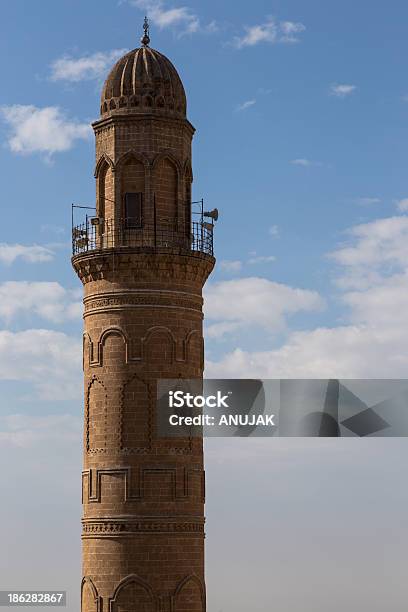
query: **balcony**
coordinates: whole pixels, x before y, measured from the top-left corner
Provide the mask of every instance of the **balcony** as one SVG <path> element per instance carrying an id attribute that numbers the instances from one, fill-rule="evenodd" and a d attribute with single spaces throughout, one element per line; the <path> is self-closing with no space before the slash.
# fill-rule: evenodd
<path id="1" fill-rule="evenodd" d="M 104 249 L 121 248 L 131 248 L 139 251 L 154 252 L 162 252 L 177 251 L 181 254 L 188 254 L 192 252 L 213 256 L 213 223 L 206 223 L 202 217 L 200 221 L 193 221 L 190 225 L 190 234 L 182 230 L 157 224 L 152 226 L 146 225 L 135 227 L 134 219 L 121 219 L 117 220 L 86 216 L 85 221 L 78 225 L 72 224 L 72 252 L 74 256 Z"/>

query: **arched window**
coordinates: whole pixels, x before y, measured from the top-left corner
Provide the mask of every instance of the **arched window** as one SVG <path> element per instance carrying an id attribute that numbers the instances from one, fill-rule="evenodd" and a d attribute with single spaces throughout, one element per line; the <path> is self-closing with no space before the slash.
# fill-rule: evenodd
<path id="1" fill-rule="evenodd" d="M 122 215 L 126 228 L 131 229 L 139 228 L 143 226 L 143 215 L 145 187 L 145 168 L 143 162 L 131 156 L 124 164 L 121 170 Z"/>
<path id="2" fill-rule="evenodd" d="M 124 195 L 124 209 L 125 227 L 129 229 L 142 228 L 143 198 L 143 194 L 140 192 L 126 192 Z"/>

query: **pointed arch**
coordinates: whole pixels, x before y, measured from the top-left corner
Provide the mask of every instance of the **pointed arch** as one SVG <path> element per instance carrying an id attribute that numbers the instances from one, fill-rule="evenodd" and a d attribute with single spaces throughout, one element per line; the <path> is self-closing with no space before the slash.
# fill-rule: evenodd
<path id="1" fill-rule="evenodd" d="M 99 595 L 96 587 L 92 579 L 88 576 L 84 576 L 81 582 L 81 612 L 102 612 L 102 599 Z M 85 589 L 88 589 L 88 591 L 94 604 L 95 604 L 93 610 L 90 610 L 88 605 L 87 609 L 84 609 L 84 599 Z"/>
<path id="2" fill-rule="evenodd" d="M 99 158 L 95 168 L 95 173 L 97 193 L 97 216 L 104 218 L 109 218 L 112 216 L 114 195 L 114 175 L 115 167 L 111 158 L 105 153 Z"/>
<path id="3" fill-rule="evenodd" d="M 168 159 L 170 161 L 174 164 L 177 170 L 178 177 L 180 180 L 182 170 L 180 162 L 173 154 L 171 151 L 167 150 L 161 152 L 157 154 L 152 163 L 153 170 L 155 168 L 158 163 L 162 160 Z"/>
<path id="4" fill-rule="evenodd" d="M 107 407 L 107 390 L 103 382 L 95 376 L 93 376 L 87 387 L 85 407 L 85 445 L 87 453 L 101 453 L 106 451 L 106 429 Z M 98 430 L 97 423 L 102 424 Z"/>
<path id="5" fill-rule="evenodd" d="M 205 597 L 205 588 L 201 579 L 195 574 L 190 574 L 180 581 L 174 592 L 173 599 L 173 608 L 174 612 L 184 612 L 185 608 L 183 604 L 179 608 L 179 603 L 180 599 L 189 587 L 190 585 L 196 588 L 199 594 L 199 601 L 189 602 L 189 608 L 187 608 L 193 612 L 204 612 L 206 604 Z"/>
<path id="6" fill-rule="evenodd" d="M 123 454 L 131 454 L 151 447 L 152 425 L 152 418 L 154 401 L 151 388 L 148 382 L 137 373 L 135 373 L 126 380 L 121 389 L 121 398 L 120 439 L 120 449 Z"/>
<path id="7" fill-rule="evenodd" d="M 164 232 L 164 236 L 168 231 L 173 232 L 177 227 L 180 214 L 179 207 L 179 198 L 181 179 L 181 171 L 179 161 L 170 153 L 166 152 L 162 152 L 154 158 L 152 184 L 155 197 L 157 227 Z"/>
<path id="8" fill-rule="evenodd" d="M 158 609 L 158 600 L 150 584 L 135 574 L 130 574 L 119 582 L 114 591 L 112 597 L 109 598 L 109 612 L 117 612 L 118 608 L 121 604 L 121 600 L 125 598 L 125 604 L 128 597 L 134 600 L 129 602 L 130 606 L 136 609 L 139 602 L 135 601 L 136 597 L 140 599 L 142 595 L 146 601 L 142 602 L 144 605 L 143 609 L 147 612 L 156 612 Z M 133 586 L 136 593 L 130 593 Z M 139 598 L 136 590 L 136 588 L 139 592 Z"/>
<path id="9" fill-rule="evenodd" d="M 134 216 L 128 212 L 127 205 L 127 194 L 138 194 L 137 196 L 133 195 L 133 198 L 137 197 L 139 204 L 139 210 L 138 214 L 140 226 L 145 223 L 148 216 L 148 190 L 150 166 L 149 162 L 146 156 L 137 152 L 132 149 L 128 151 L 120 157 L 116 165 L 117 189 L 117 201 L 120 207 L 119 216 L 123 219 Z"/>
<path id="10" fill-rule="evenodd" d="M 108 153 L 103 153 L 101 157 L 98 160 L 95 167 L 94 176 L 97 179 L 102 169 L 105 164 L 107 164 L 111 169 L 113 173 L 115 170 L 115 166 L 112 160 L 107 154 Z"/>
<path id="11" fill-rule="evenodd" d="M 150 167 L 150 163 L 148 158 L 144 153 L 140 153 L 133 149 L 130 149 L 119 157 L 117 161 L 115 166 L 115 170 L 120 170 L 127 161 L 133 159 L 142 163 L 145 167 L 146 170 Z"/>

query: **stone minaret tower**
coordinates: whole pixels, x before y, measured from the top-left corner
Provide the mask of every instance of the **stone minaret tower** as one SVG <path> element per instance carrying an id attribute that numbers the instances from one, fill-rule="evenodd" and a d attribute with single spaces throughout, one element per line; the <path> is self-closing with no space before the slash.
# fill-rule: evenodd
<path id="1" fill-rule="evenodd" d="M 195 223 L 191 207 L 191 145 L 194 129 L 186 117 L 186 97 L 178 72 L 165 56 L 150 48 L 147 22 L 141 47 L 123 56 L 111 71 L 102 90 L 101 118 L 93 124 L 96 140 L 96 215 L 86 217 L 86 222 L 73 228 L 73 266 L 84 286 L 84 362 L 85 396 L 83 498 L 83 576 L 81 592 L 81 612 L 202 612 L 206 611 L 204 573 L 204 480 L 202 438 L 158 438 L 156 431 L 156 381 L 161 378 L 201 378 L 203 373 L 202 288 L 214 265 L 211 226 L 200 217 Z"/>

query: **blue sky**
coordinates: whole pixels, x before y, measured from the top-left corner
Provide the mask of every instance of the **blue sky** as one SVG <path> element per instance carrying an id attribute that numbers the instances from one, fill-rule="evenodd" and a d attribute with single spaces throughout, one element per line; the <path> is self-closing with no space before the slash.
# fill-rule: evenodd
<path id="1" fill-rule="evenodd" d="M 152 16 L 152 45 L 168 55 L 180 71 L 188 93 L 189 117 L 197 129 L 194 145 L 194 198 L 204 197 L 208 207 L 218 206 L 221 216 L 216 235 L 217 268 L 212 281 L 258 277 L 295 288 L 318 292 L 325 305 L 294 308 L 287 321 L 291 330 L 337 325 L 349 316 L 334 287 L 335 265 L 326 255 L 348 239 L 347 228 L 397 214 L 397 202 L 406 198 L 405 155 L 408 83 L 404 80 L 406 36 L 405 19 L 408 10 L 402 2 L 393 3 L 393 11 L 363 3 L 282 2 L 161 4 L 152 2 L 43 2 L 40 7 L 17 1 L 4 6 L 0 47 L 3 83 L 0 160 L 6 177 L 3 194 L 6 234 L 3 241 L 11 244 L 52 246 L 53 260 L 40 265 L 28 265 L 19 258 L 0 269 L 1 280 L 57 281 L 67 289 L 79 287 L 70 267 L 69 254 L 63 243 L 69 243 L 70 202 L 94 203 L 93 138 L 85 125 L 98 117 L 99 94 L 105 73 L 120 50 L 137 46 L 145 11 Z M 243 340 L 245 350 L 265 350 L 282 342 L 287 326 L 267 334 L 255 324 L 251 332 L 217 337 L 207 351 L 217 360 Z M 64 128 L 65 141 L 53 146 L 53 118 L 41 116 L 44 132 L 20 134 L 17 151 L 10 150 L 20 115 L 13 125 L 10 115 L 15 106 L 50 108 Z M 59 327 L 78 331 L 74 318 Z M 12 329 L 23 329 L 26 324 L 14 317 Z M 71 62 L 71 74 L 60 62 L 65 59 Z M 86 59 L 89 70 L 77 67 Z"/>
<path id="2" fill-rule="evenodd" d="M 2 233 L 0 239 L 0 390 L 3 399 L 0 417 L 0 447 L 13 454 L 16 478 L 33 462 L 45 466 L 42 443 L 54 448 L 56 434 L 62 445 L 60 463 L 44 474 L 54 479 L 56 470 L 66 470 L 67 485 L 58 490 L 61 498 L 70 495 L 65 518 L 69 520 L 78 464 L 66 465 L 78 454 L 81 411 L 81 286 L 70 265 L 70 203 L 94 204 L 94 136 L 88 125 L 99 116 L 99 93 L 110 66 L 126 50 L 138 46 L 145 13 L 151 17 L 151 45 L 169 57 L 179 71 L 188 95 L 188 117 L 196 128 L 193 153 L 194 197 L 221 211 L 215 237 L 217 267 L 206 290 L 206 338 L 207 374 L 218 377 L 406 377 L 408 366 L 408 197 L 406 143 L 408 139 L 407 3 L 302 0 L 236 2 L 144 0 L 44 0 L 40 3 L 15 0 L 3 4 L 0 28 L 0 162 L 2 170 Z M 381 465 L 384 483 L 400 460 L 406 462 L 404 442 L 391 449 L 384 442 L 366 456 L 355 446 L 351 453 L 362 469 L 353 481 L 353 461 L 344 463 L 339 447 L 319 450 L 329 474 L 341 470 L 344 480 L 350 479 L 350 495 L 354 495 L 365 476 L 372 482 Z M 239 447 L 229 464 L 215 444 L 208 456 L 209 486 L 217 501 L 209 505 L 210 535 L 228 527 L 228 515 L 240 491 L 231 488 L 231 505 L 217 502 L 234 465 L 249 457 L 256 466 L 257 452 Z M 313 451 L 299 445 L 288 460 L 287 449 L 260 449 L 259 479 L 254 478 L 254 497 L 259 496 L 268 461 L 281 461 L 279 495 L 285 495 L 285 475 L 295 488 L 298 481 L 293 466 L 305 463 L 307 482 L 319 480 L 319 463 Z M 378 523 L 403 525 L 404 498 L 399 498 L 397 477 L 391 498 L 402 510 L 399 516 L 384 501 L 377 510 Z M 362 525 L 366 506 L 375 496 L 375 485 L 345 510 L 350 519 L 356 511 Z M 290 538 L 292 524 L 284 519 L 292 497 L 281 503 L 281 532 Z M 388 609 L 399 612 L 407 595 L 402 593 L 388 602 Z M 392 550 L 396 560 L 403 556 L 396 541 L 389 549 L 388 572 L 392 575 Z M 378 609 L 362 598 L 363 586 L 356 596 L 359 611 Z M 315 508 L 312 523 L 321 551 L 326 550 L 318 533 L 319 509 Z M 283 585 L 291 578 L 289 567 L 275 568 Z M 22 499 L 16 494 L 6 516 L 9 521 Z M 272 490 L 260 523 L 267 521 L 274 494 Z M 324 598 L 310 604 L 316 612 L 327 608 Z M 72 579 L 75 555 L 72 551 L 69 567 L 62 568 Z M 214 561 L 220 549 L 210 544 L 209 556 Z M 324 566 L 324 555 L 317 555 L 315 571 Z M 329 477 L 323 497 L 334 491 Z M 303 609 L 301 601 L 292 603 L 291 612 Z M 214 600 L 214 612 L 229 607 Z M 242 597 L 233 609 L 249 606 Z M 245 517 L 237 511 L 236 528 Z M 379 596 L 378 611 L 386 609 Z M 243 577 L 252 568 L 241 566 Z"/>

